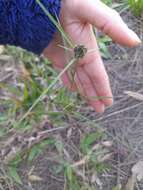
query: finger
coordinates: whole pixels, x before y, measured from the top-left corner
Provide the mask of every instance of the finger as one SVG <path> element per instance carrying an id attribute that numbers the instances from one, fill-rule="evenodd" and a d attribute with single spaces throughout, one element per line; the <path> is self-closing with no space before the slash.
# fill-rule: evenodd
<path id="1" fill-rule="evenodd" d="M 97 96 L 103 97 L 107 97 L 105 98 L 103 98 L 102 101 L 105 105 L 109 106 L 112 105 L 113 101 L 113 99 L 108 97 L 112 97 L 112 95 L 108 77 L 100 55 L 95 36 L 93 32 L 92 27 L 91 25 L 86 25 L 86 26 L 82 32 L 80 32 L 80 36 L 75 32 L 71 34 L 72 39 L 78 44 L 83 44 L 86 48 L 90 50 L 94 49 L 94 51 L 86 54 L 83 59 L 82 59 L 78 61 L 78 65 L 83 66 L 85 70 L 93 84 L 95 89 L 96 89 Z"/>
<path id="2" fill-rule="evenodd" d="M 71 91 L 73 92 L 77 90 L 76 87 L 74 80 L 72 82 L 69 76 L 68 72 L 67 72 L 63 74 L 61 78 L 65 87 L 66 87 Z"/>
<path id="3" fill-rule="evenodd" d="M 92 82 L 96 90 L 97 94 L 102 102 L 107 106 L 111 106 L 113 103 L 113 98 L 110 86 L 109 79 L 104 66 L 101 59 L 99 59 L 101 58 L 97 59 L 87 65 L 87 64 L 84 65 L 84 69 L 87 74 Z"/>
<path id="4" fill-rule="evenodd" d="M 77 13 L 77 17 L 78 15 L 81 19 L 86 20 L 93 25 L 94 25 L 112 38 L 116 42 L 126 46 L 135 46 L 142 42 L 140 40 L 138 37 L 133 31 L 129 29 L 125 23 L 123 21 L 118 13 L 114 10 L 110 8 L 104 4 L 100 1 L 96 0 L 89 0 L 88 3 L 84 0 L 84 2 L 80 4 L 80 10 L 83 10 L 81 11 L 76 11 Z M 77 8 L 78 10 L 78 5 Z"/>
<path id="5" fill-rule="evenodd" d="M 76 82 L 78 86 L 80 89 L 81 94 L 85 97 L 88 102 L 96 111 L 96 112 L 100 113 L 104 112 L 105 108 L 104 103 L 97 99 L 94 99 L 98 96 L 97 95 L 95 91 L 94 86 L 93 87 L 92 83 L 89 78 L 81 67 L 77 68 L 77 75 Z"/>
<path id="6" fill-rule="evenodd" d="M 96 92 L 98 96 L 102 98 L 101 101 L 107 106 L 111 106 L 113 103 L 113 97 L 110 85 L 109 78 L 106 71 L 105 67 L 101 58 L 101 57 L 97 43 L 96 39 L 93 34 L 92 31 L 90 37 L 91 35 L 90 43 L 91 49 L 94 49 L 95 51 L 91 53 L 88 53 L 83 59 L 84 65 L 83 63 L 84 71 L 85 71 L 92 82 L 95 88 L 96 88 Z"/>

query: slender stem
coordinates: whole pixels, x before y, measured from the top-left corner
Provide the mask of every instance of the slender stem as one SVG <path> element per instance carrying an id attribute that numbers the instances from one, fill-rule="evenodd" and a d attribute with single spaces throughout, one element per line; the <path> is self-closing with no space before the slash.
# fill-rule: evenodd
<path id="1" fill-rule="evenodd" d="M 41 0 L 36 0 L 36 1 L 44 12 L 52 22 L 57 28 L 62 35 L 70 46 L 70 47 L 74 48 L 74 45 L 69 38 L 62 28 L 60 24 L 59 26 L 59 24 L 49 12 L 45 7 L 40 1 Z"/>
<path id="2" fill-rule="evenodd" d="M 76 59 L 74 57 L 65 67 L 59 74 L 51 83 L 48 87 L 49 88 L 45 89 L 45 91 L 43 91 L 43 92 L 37 99 L 29 109 L 19 121 L 18 123 L 21 123 L 29 114 L 33 109 L 41 100 L 44 96 L 45 95 L 49 92 L 49 90 L 53 88 L 53 87 L 56 83 L 67 70 L 75 63 Z"/>
<path id="3" fill-rule="evenodd" d="M 68 51 L 72 51 L 72 49 L 64 46 L 62 45 L 57 45 L 62 48 L 63 48 L 63 49 Z"/>

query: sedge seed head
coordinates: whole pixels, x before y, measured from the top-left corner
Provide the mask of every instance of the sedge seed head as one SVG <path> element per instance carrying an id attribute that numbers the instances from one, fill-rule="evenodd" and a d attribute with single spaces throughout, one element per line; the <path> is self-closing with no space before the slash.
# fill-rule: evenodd
<path id="1" fill-rule="evenodd" d="M 74 56 L 76 59 L 80 59 L 84 57 L 85 56 L 87 52 L 87 48 L 83 45 L 77 45 L 76 47 L 75 45 L 74 52 Z"/>

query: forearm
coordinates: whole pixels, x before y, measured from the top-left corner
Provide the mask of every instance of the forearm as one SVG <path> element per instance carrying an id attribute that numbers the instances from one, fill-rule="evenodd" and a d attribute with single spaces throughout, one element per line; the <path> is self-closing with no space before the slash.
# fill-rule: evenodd
<path id="1" fill-rule="evenodd" d="M 43 50 L 47 47 L 53 36 L 56 29 L 56 28 L 43 11 L 39 6 L 36 0 L 0 0 L 0 44 L 8 44 L 22 47 L 23 48 L 38 54 L 42 53 Z M 53 16 L 59 16 L 60 8 L 60 0 L 41 0 L 41 2 L 46 8 L 50 13 Z"/>

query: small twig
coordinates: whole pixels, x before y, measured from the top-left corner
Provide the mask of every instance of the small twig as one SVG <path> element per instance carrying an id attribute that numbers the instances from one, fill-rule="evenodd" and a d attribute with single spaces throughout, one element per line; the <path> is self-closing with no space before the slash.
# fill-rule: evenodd
<path id="1" fill-rule="evenodd" d="M 104 117 L 97 118 L 97 119 L 93 121 L 97 122 L 95 121 L 100 121 L 104 119 L 106 119 L 112 116 L 114 116 L 118 114 L 122 113 L 126 111 L 128 111 L 137 107 L 143 104 L 143 102 L 141 102 L 139 103 L 134 105 L 123 109 L 117 111 L 107 115 Z"/>
<path id="2" fill-rule="evenodd" d="M 94 146 L 92 148 L 87 155 L 86 155 L 80 160 L 73 164 L 72 165 L 73 168 L 80 167 L 78 166 L 85 165 L 87 162 L 88 164 L 88 162 L 90 159 L 92 153 L 102 146 L 102 147 L 106 147 L 104 144 L 104 143 L 100 144 L 97 144 Z M 114 154 L 111 153 L 106 154 L 104 157 L 103 155 L 103 159 L 102 157 L 100 161 L 99 159 L 99 162 L 103 162 L 108 159 Z"/>
<path id="3" fill-rule="evenodd" d="M 10 73 L 8 74 L 1 79 L 0 78 L 0 83 L 1 83 L 7 80 L 13 76 L 13 73 Z"/>

